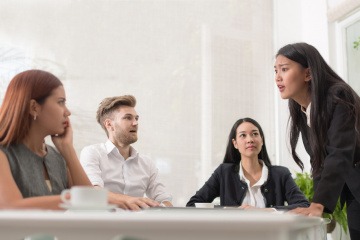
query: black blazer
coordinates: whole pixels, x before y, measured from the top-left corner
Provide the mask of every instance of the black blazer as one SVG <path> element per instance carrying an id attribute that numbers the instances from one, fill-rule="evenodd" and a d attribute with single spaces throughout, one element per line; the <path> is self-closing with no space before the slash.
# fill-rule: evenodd
<path id="1" fill-rule="evenodd" d="M 194 196 L 192 196 L 186 206 L 193 206 L 198 202 L 212 202 L 215 198 L 220 196 L 220 202 L 221 206 L 240 206 L 245 196 L 247 189 L 247 184 L 240 180 L 239 170 L 239 165 L 228 163 L 222 163 L 214 172 L 212 175 L 200 190 L 198 190 Z M 267 181 L 260 187 L 265 200 L 266 207 L 280 209 L 292 209 L 298 207 L 308 207 L 309 203 L 303 194 L 296 185 L 288 169 L 280 166 L 271 166 L 269 169 L 269 175 Z M 286 201 L 289 206 L 284 206 Z"/>
<path id="2" fill-rule="evenodd" d="M 324 212 L 333 213 L 340 195 L 342 196 L 342 203 L 346 200 L 346 193 L 341 194 L 345 188 L 345 184 L 347 185 L 350 191 L 357 201 L 360 202 L 360 149 L 359 144 L 356 138 L 356 134 L 354 124 L 354 118 L 351 114 L 349 109 L 344 105 L 339 103 L 335 105 L 327 133 L 326 145 L 324 146 L 326 155 L 324 160 L 320 175 L 314 178 L 314 191 L 313 202 L 322 204 L 325 207 Z M 305 148 L 312 161 L 312 153 L 308 138 L 309 127 L 306 126 L 300 129 Z M 306 117 L 303 113 L 303 117 L 306 123 Z"/>

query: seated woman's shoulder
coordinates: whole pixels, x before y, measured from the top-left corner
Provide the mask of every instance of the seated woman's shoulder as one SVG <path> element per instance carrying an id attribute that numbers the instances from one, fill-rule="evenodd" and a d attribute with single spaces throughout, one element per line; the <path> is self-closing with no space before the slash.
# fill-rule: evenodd
<path id="1" fill-rule="evenodd" d="M 218 168 L 219 169 L 223 170 L 225 171 L 230 169 L 233 170 L 238 171 L 239 167 L 239 165 L 234 163 L 221 163 Z"/>
<path id="2" fill-rule="evenodd" d="M 271 171 L 275 172 L 284 173 L 290 173 L 289 169 L 287 167 L 283 166 L 275 165 L 271 165 L 273 166 L 270 166 Z"/>

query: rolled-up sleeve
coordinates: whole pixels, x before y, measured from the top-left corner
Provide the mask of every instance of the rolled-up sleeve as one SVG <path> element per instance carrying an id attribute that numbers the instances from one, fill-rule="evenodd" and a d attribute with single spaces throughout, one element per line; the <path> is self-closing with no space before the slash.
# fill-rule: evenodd
<path id="1" fill-rule="evenodd" d="M 158 169 L 156 166 L 155 162 L 150 159 L 145 160 L 149 163 L 149 173 L 150 175 L 148 189 L 147 187 L 146 193 L 147 197 L 159 202 L 166 201 L 172 202 L 172 195 L 167 192 L 166 191 L 165 185 L 161 182 Z"/>
<path id="2" fill-rule="evenodd" d="M 83 148 L 80 155 L 80 161 L 83 168 L 92 184 L 100 187 L 104 187 L 104 182 L 101 176 L 101 170 L 100 166 L 101 156 L 100 152 L 93 146 L 88 146 Z"/>

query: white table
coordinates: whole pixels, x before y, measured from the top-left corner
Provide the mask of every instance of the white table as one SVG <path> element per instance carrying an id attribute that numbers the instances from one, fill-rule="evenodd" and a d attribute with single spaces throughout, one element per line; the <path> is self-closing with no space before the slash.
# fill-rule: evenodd
<path id="1" fill-rule="evenodd" d="M 210 240 L 214 239 L 239 240 L 244 239 L 259 240 L 279 240 L 326 239 L 326 233 L 322 218 L 297 216 L 290 214 L 282 214 L 254 211 L 226 210 L 174 209 L 172 210 L 149 210 L 138 212 L 119 211 L 115 212 L 90 212 L 32 211 L 28 210 L 16 211 L 0 211 L 0 239 L 22 239 L 26 236 L 42 233 L 54 235 L 60 240 L 70 239 L 103 240 L 122 239 L 115 236 L 127 236 L 143 240 L 176 240 L 180 239 L 189 240 Z"/>

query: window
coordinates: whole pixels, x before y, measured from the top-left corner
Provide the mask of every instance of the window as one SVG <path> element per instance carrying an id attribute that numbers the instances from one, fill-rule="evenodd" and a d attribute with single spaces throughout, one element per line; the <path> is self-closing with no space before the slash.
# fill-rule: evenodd
<path id="1" fill-rule="evenodd" d="M 360 8 L 358 11 L 341 21 L 337 22 L 336 27 L 336 36 L 339 43 L 337 50 L 337 61 L 338 71 L 341 77 L 343 77 L 353 88 L 360 95 L 360 81 L 359 83 L 360 75 L 360 70 L 358 66 L 360 59 L 360 47 L 355 48 L 355 42 L 360 40 Z"/>

